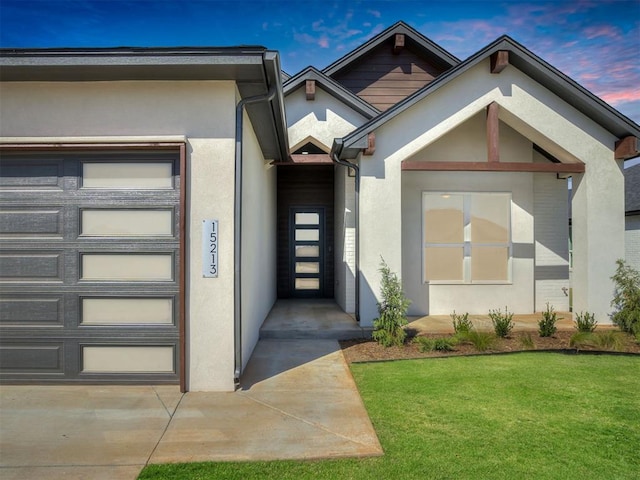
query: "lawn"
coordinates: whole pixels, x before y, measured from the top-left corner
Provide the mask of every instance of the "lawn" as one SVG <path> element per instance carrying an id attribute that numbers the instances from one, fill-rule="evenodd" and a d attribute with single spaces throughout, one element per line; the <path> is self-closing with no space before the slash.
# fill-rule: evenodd
<path id="1" fill-rule="evenodd" d="M 568 355 L 549 353 L 521 353 L 523 354 L 410 360 L 352 365 L 352 371 L 385 452 L 383 457 L 324 461 L 299 461 L 232 463 L 201 463 L 151 466 L 144 469 L 139 478 L 144 479 L 312 479 L 528 479 L 636 479 L 640 470 L 640 357 L 604 355 Z"/>

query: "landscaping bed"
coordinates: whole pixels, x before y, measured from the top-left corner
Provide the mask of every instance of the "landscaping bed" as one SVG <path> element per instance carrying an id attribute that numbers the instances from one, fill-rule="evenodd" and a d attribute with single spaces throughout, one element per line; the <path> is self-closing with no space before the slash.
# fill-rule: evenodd
<path id="1" fill-rule="evenodd" d="M 582 351 L 586 352 L 603 351 L 603 349 L 595 346 L 584 345 L 579 348 L 570 346 L 571 338 L 577 331 L 559 331 L 550 337 L 540 337 L 537 332 L 513 332 L 506 338 L 495 338 L 492 346 L 485 351 L 481 352 L 472 344 L 464 342 L 459 343 L 453 346 L 451 351 L 444 351 L 434 350 L 426 352 L 421 352 L 418 344 L 409 338 L 403 346 L 384 347 L 369 339 L 356 339 L 339 341 L 347 363 L 352 363 L 372 361 L 436 357 L 458 356 L 515 352 L 524 351 L 548 351 L 571 350 L 577 352 Z M 640 346 L 633 336 L 619 332 L 618 335 L 621 345 L 604 351 L 626 352 L 640 355 Z M 433 338 L 449 337 L 443 334 L 427 334 L 422 336 Z M 528 341 L 530 337 L 533 347 Z"/>

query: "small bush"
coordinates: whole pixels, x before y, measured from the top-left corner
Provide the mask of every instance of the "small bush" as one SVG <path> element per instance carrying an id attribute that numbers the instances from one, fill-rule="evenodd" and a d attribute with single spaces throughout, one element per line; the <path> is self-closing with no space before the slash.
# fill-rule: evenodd
<path id="1" fill-rule="evenodd" d="M 594 314 L 589 312 L 581 312 L 576 314 L 576 318 L 574 322 L 576 329 L 580 332 L 591 332 L 595 331 L 598 323 L 595 319 Z"/>
<path id="2" fill-rule="evenodd" d="M 609 331 L 595 332 L 590 332 L 580 331 L 575 333 L 570 340 L 570 347 L 578 349 L 586 347 L 609 351 L 619 351 L 623 349 L 624 345 L 624 341 L 621 333 L 613 330 L 607 330 Z"/>
<path id="3" fill-rule="evenodd" d="M 612 321 L 623 331 L 634 335 L 640 333 L 640 272 L 627 265 L 624 260 L 620 259 L 616 261 L 617 267 L 615 274 L 611 278 L 615 283 L 614 297 L 610 305 L 614 308 L 614 313 L 611 314 Z"/>
<path id="4" fill-rule="evenodd" d="M 456 339 L 452 337 L 445 337 L 441 338 L 435 338 L 433 345 L 433 349 L 437 351 L 452 351 L 454 347 L 457 343 Z"/>
<path id="5" fill-rule="evenodd" d="M 477 331 L 473 329 L 467 332 L 462 332 L 459 334 L 457 336 L 461 342 L 466 342 L 472 344 L 477 351 L 482 352 L 486 351 L 493 346 L 495 340 L 495 336 L 488 332 Z"/>
<path id="6" fill-rule="evenodd" d="M 499 337 L 503 338 L 507 337 L 513 328 L 514 324 L 512 320 L 514 314 L 508 311 L 507 307 L 505 307 L 505 313 L 503 314 L 500 309 L 496 310 L 489 310 L 489 317 L 491 318 L 494 328 L 495 334 Z"/>
<path id="7" fill-rule="evenodd" d="M 624 345 L 624 341 L 621 333 L 612 330 L 608 330 L 593 334 L 593 339 L 596 347 L 602 350 L 614 351 L 618 351 L 622 350 Z"/>
<path id="8" fill-rule="evenodd" d="M 540 337 L 550 337 L 554 335 L 557 331 L 556 322 L 561 319 L 558 318 L 556 312 L 554 312 L 554 308 L 547 303 L 546 306 L 546 311 L 542 312 L 542 319 L 538 322 L 539 328 L 539 333 Z"/>
<path id="9" fill-rule="evenodd" d="M 593 333 L 585 331 L 578 331 L 571 336 L 569 344 L 571 348 L 575 348 L 579 350 L 580 348 L 589 347 L 594 347 L 595 345 L 593 339 Z"/>
<path id="10" fill-rule="evenodd" d="M 418 344 L 419 351 L 422 352 L 429 352 L 433 350 L 434 346 L 434 340 L 430 338 L 422 336 L 418 336 L 414 338 L 414 342 Z"/>
<path id="11" fill-rule="evenodd" d="M 454 312 L 450 315 L 452 319 L 453 325 L 454 330 L 456 334 L 461 333 L 465 333 L 471 331 L 473 328 L 473 324 L 468 318 L 468 312 L 461 315 L 457 314 L 454 309 Z"/>
<path id="12" fill-rule="evenodd" d="M 421 352 L 440 351 L 452 351 L 454 346 L 458 343 L 457 338 L 453 337 L 431 338 L 423 336 L 419 336 L 414 338 L 414 342 L 418 344 L 418 347 Z"/>
<path id="13" fill-rule="evenodd" d="M 382 286 L 381 290 L 382 302 L 377 304 L 379 315 L 373 322 L 374 329 L 372 333 L 372 338 L 385 347 L 403 345 L 406 335 L 403 326 L 407 325 L 407 320 L 406 315 L 410 302 L 403 293 L 400 282 L 395 273 L 393 273 L 382 258 L 380 269 L 382 276 Z"/>
<path id="14" fill-rule="evenodd" d="M 535 344 L 531 335 L 531 333 L 527 332 L 520 338 L 521 345 L 525 348 L 528 349 L 535 349 Z"/>

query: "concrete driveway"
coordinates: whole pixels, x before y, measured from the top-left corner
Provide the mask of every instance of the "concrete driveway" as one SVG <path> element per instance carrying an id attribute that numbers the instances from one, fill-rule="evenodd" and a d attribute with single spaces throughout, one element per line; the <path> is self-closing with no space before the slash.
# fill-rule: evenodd
<path id="1" fill-rule="evenodd" d="M 0 390 L 0 477 L 6 480 L 39 478 L 72 480 L 77 479 L 135 479 L 147 463 L 326 458 L 381 455 L 382 450 L 336 340 L 260 340 L 242 379 L 242 389 L 233 393 L 206 393 L 192 392 L 182 395 L 176 386 L 4 386 Z"/>

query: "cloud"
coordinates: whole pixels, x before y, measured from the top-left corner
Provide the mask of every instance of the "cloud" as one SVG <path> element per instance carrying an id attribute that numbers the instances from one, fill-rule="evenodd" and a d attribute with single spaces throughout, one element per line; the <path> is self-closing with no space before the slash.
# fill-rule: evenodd
<path id="1" fill-rule="evenodd" d="M 370 15 L 376 18 L 380 18 L 381 16 L 381 12 L 377 10 L 369 9 L 366 12 Z"/>

